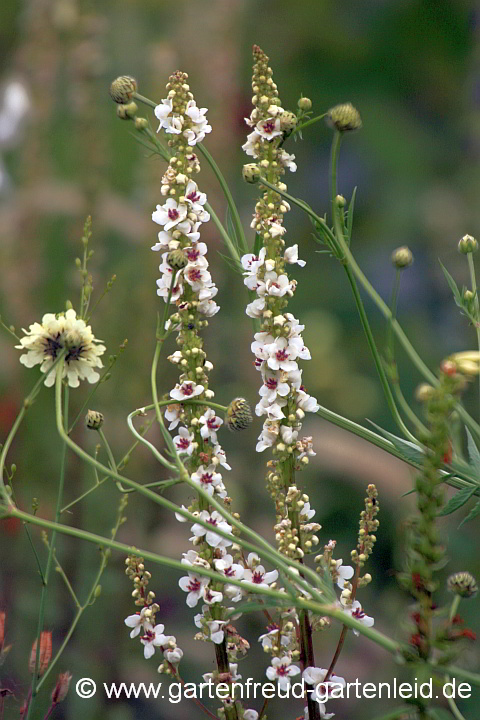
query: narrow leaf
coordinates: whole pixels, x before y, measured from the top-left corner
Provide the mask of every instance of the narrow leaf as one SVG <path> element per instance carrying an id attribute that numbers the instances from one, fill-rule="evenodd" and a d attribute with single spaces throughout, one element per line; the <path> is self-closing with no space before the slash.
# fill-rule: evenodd
<path id="1" fill-rule="evenodd" d="M 468 449 L 470 464 L 474 470 L 476 474 L 480 475 L 480 453 L 476 444 L 468 428 L 466 428 Z"/>
<path id="2" fill-rule="evenodd" d="M 369 420 L 370 424 L 374 426 L 383 436 L 390 440 L 400 454 L 408 461 L 418 465 L 422 465 L 424 458 L 424 451 L 420 446 L 405 440 L 385 430 L 371 421 Z"/>
<path id="3" fill-rule="evenodd" d="M 478 501 L 469 513 L 461 522 L 458 527 L 458 529 L 465 523 L 470 521 L 476 517 L 480 514 L 480 501 Z"/>
<path id="4" fill-rule="evenodd" d="M 453 294 L 456 303 L 460 308 L 464 309 L 463 306 L 462 297 L 455 281 L 443 264 L 439 261 L 443 271 L 448 284 Z"/>
<path id="5" fill-rule="evenodd" d="M 460 508 L 465 505 L 475 492 L 477 488 L 474 486 L 469 486 L 463 488 L 456 493 L 449 501 L 445 507 L 436 515 L 439 516 L 445 516 L 450 514 L 454 512 Z"/>

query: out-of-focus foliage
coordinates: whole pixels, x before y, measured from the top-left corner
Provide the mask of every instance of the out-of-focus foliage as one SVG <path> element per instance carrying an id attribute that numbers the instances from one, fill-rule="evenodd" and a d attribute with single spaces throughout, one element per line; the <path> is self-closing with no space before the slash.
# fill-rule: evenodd
<path id="1" fill-rule="evenodd" d="M 352 249 L 383 298 L 389 298 L 394 275 L 389 256 L 396 246 L 409 245 L 416 263 L 403 274 L 398 316 L 423 357 L 434 369 L 445 355 L 474 347 L 475 335 L 453 303 L 438 261 L 440 257 L 460 286 L 467 281 L 466 263 L 456 250 L 459 237 L 480 232 L 480 170 L 479 18 L 475 3 L 468 0 L 373 0 L 367 3 L 270 0 L 201 0 L 170 3 L 153 0 L 3 0 L 0 6 L 0 302 L 3 321 L 19 328 L 63 308 L 68 298 L 77 306 L 81 284 L 74 264 L 85 215 L 92 214 L 95 255 L 91 264 L 97 298 L 114 272 L 119 279 L 92 318 L 95 333 L 114 354 L 125 337 L 130 340 L 109 381 L 99 391 L 94 407 L 106 415 L 105 431 L 119 458 L 131 441 L 124 420 L 129 411 L 149 401 L 149 375 L 159 301 L 155 293 L 158 259 L 149 251 L 157 232 L 149 217 L 158 200 L 163 164 L 132 141 L 129 125 L 118 120 L 107 90 L 112 78 L 125 73 L 136 76 L 140 92 L 160 101 L 169 74 L 178 68 L 187 72 L 199 106 L 207 106 L 213 131 L 205 143 L 228 177 L 247 227 L 256 192 L 241 182 L 242 144 L 248 129 L 242 120 L 250 111 L 251 45 L 258 42 L 269 55 L 284 107 L 294 109 L 301 92 L 311 98 L 316 115 L 338 102 L 351 101 L 362 112 L 363 130 L 344 141 L 340 163 L 340 190 L 347 198 L 358 185 Z M 315 418 L 305 429 L 313 435 L 317 456 L 304 477 L 323 526 L 322 543 L 336 536 L 345 558 L 354 544 L 364 485 L 376 482 L 382 501 L 381 526 L 372 568 L 373 582 L 361 600 L 381 628 L 392 629 L 391 619 L 406 613 L 408 600 L 396 587 L 394 572 L 402 566 L 402 523 L 411 501 L 399 497 L 412 486 L 407 467 Z M 342 268 L 326 255 L 317 255 L 308 220 L 295 210 L 287 217 L 287 229 L 308 265 L 299 270 L 294 312 L 306 325 L 305 340 L 314 358 L 305 372 L 306 385 L 322 404 L 360 422 L 370 419 L 393 430 Z M 100 681 L 155 681 L 155 662 L 145 663 L 138 646 L 129 643 L 123 617 L 133 611 L 122 558 L 112 556 L 100 599 L 85 616 L 60 664 L 77 678 L 89 675 Z M 241 394 L 255 401 L 258 379 L 250 357 L 251 324 L 244 314 L 245 288 L 220 258 L 211 261 L 223 311 L 211 320 L 205 347 L 215 367 L 211 377 L 219 403 Z M 8 642 L 15 644 L 2 674 L 22 693 L 28 681 L 27 660 L 36 625 L 40 583 L 23 528 L 11 521 L 0 525 L 0 605 L 8 610 Z M 59 441 L 53 423 L 53 393 L 43 390 L 14 444 L 10 458 L 17 466 L 16 494 L 26 509 L 38 497 L 41 516 L 52 517 Z M 274 514 L 263 484 L 264 458 L 253 453 L 259 423 L 242 436 L 223 439 L 233 470 L 227 480 L 236 508 L 269 536 Z M 289 177 L 289 190 L 322 212 L 328 211 L 328 168 L 330 132 L 321 122 L 304 132 L 304 140 L 288 148 L 297 155 L 298 173 Z M 191 680 L 212 669 L 211 649 L 190 640 L 195 632 L 174 574 L 150 567 L 163 618 L 186 652 L 186 674 Z M 175 522 L 133 495 L 120 539 L 178 557 L 187 537 Z M 184 704 L 107 702 L 100 692 L 90 701 L 80 701 L 72 690 L 63 710 L 65 718 L 122 720 L 185 716 Z M 8 334 L 0 336 L 0 436 L 4 437 L 34 377 L 21 366 Z M 337 671 L 347 678 L 386 680 L 391 674 L 381 650 L 350 636 Z M 448 570 L 480 571 L 473 522 L 454 533 L 458 517 L 444 519 L 451 560 Z M 106 486 L 72 510 L 71 522 L 107 534 L 116 514 Z M 99 560 L 95 548 L 60 539 L 60 557 L 76 588 L 86 586 Z M 59 580 L 50 594 L 46 620 L 58 648 L 72 615 L 71 601 Z M 67 500 L 78 496 L 94 480 L 73 456 L 68 459 Z M 157 480 L 158 468 L 142 449 L 128 465 L 132 476 Z M 201 183 L 221 218 L 226 205 L 205 162 Z M 400 378 L 408 401 L 420 379 L 400 353 Z M 328 663 L 338 633 L 317 637 L 319 665 Z M 379 706 L 373 702 L 354 709 L 357 719 L 373 717 Z M 223 253 L 221 241 L 211 222 L 204 240 Z M 376 335 L 380 340 L 387 329 L 368 302 Z M 171 388 L 176 370 L 165 366 L 161 391 Z M 264 657 L 255 647 L 256 680 L 263 677 Z M 478 407 L 473 387 L 465 400 L 470 409 Z M 75 436 L 80 443 L 93 442 L 79 426 Z M 14 82 L 13 112 L 4 112 Z M 186 490 L 176 489 L 173 497 L 185 503 Z M 82 403 L 83 390 L 74 394 L 74 405 Z"/>

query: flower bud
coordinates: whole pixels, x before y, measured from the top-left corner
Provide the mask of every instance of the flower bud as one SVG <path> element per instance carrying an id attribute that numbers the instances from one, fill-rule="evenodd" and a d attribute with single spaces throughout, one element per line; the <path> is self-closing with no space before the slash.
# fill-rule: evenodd
<path id="1" fill-rule="evenodd" d="M 51 631 L 42 631 L 40 637 L 39 661 L 38 668 L 38 677 L 42 676 L 48 667 L 52 654 L 52 635 Z M 35 671 L 37 650 L 37 640 L 35 640 L 32 646 L 29 663 L 29 670 L 32 675 Z"/>
<path id="2" fill-rule="evenodd" d="M 93 430 L 98 430 L 102 427 L 104 420 L 103 414 L 97 411 L 92 410 L 88 410 L 88 411 L 85 417 L 85 424 L 87 428 Z"/>
<path id="3" fill-rule="evenodd" d="M 59 674 L 56 685 L 52 693 L 52 702 L 54 705 L 59 703 L 63 701 L 67 695 L 72 677 L 72 676 L 67 670 L 67 672 Z"/>
<path id="4" fill-rule="evenodd" d="M 230 431 L 238 431 L 246 429 L 253 420 L 250 407 L 246 399 L 242 398 L 235 398 L 228 406 L 226 414 L 226 425 Z"/>
<path id="5" fill-rule="evenodd" d="M 478 590 L 478 586 L 474 577 L 468 572 L 459 572 L 450 576 L 447 581 L 448 589 L 455 594 L 463 598 L 469 598 L 474 596 Z"/>
<path id="6" fill-rule="evenodd" d="M 480 351 L 464 351 L 453 354 L 448 359 L 454 362 L 457 370 L 465 375 L 475 376 L 480 373 Z"/>
<path id="7" fill-rule="evenodd" d="M 286 132 L 291 131 L 296 127 L 297 123 L 297 118 L 295 114 L 288 111 L 284 111 L 280 116 L 280 126 L 281 130 Z"/>
<path id="8" fill-rule="evenodd" d="M 422 403 L 427 402 L 430 400 L 434 393 L 434 387 L 426 383 L 422 383 L 416 388 L 415 393 L 415 398 L 417 401 Z"/>
<path id="9" fill-rule="evenodd" d="M 145 129 L 148 128 L 148 121 L 146 118 L 142 117 L 135 117 L 135 128 L 140 131 Z"/>
<path id="10" fill-rule="evenodd" d="M 465 235 L 458 243 L 458 249 L 460 253 L 465 254 L 476 252 L 478 248 L 478 244 L 477 240 L 473 237 L 469 235 Z"/>
<path id="11" fill-rule="evenodd" d="M 124 107 L 126 116 L 131 119 L 135 118 L 136 114 L 138 111 L 138 107 L 136 103 L 132 101 L 126 105 L 122 106 Z"/>
<path id="12" fill-rule="evenodd" d="M 391 255 L 393 265 L 398 269 L 403 269 L 412 265 L 413 261 L 413 254 L 407 246 L 402 246 L 393 251 L 392 256 Z"/>
<path id="13" fill-rule="evenodd" d="M 137 82 L 133 77 L 127 76 L 120 76 L 113 81 L 110 87 L 110 95 L 115 102 L 121 104 L 125 104 L 129 102 L 133 93 L 137 90 Z"/>
<path id="14" fill-rule="evenodd" d="M 338 194 L 335 199 L 335 202 L 338 208 L 344 208 L 346 205 L 346 201 L 345 197 L 339 194 Z"/>
<path id="15" fill-rule="evenodd" d="M 243 178 L 246 182 L 251 183 L 256 183 L 260 180 L 261 174 L 260 167 L 255 163 L 248 163 L 243 166 L 242 173 Z"/>
<path id="16" fill-rule="evenodd" d="M 468 303 L 469 303 L 474 299 L 475 295 L 471 290 L 465 289 L 463 295 L 463 299 Z"/>
<path id="17" fill-rule="evenodd" d="M 312 107 L 312 102 L 309 98 L 305 97 L 301 97 L 298 101 L 297 104 L 300 110 L 305 111 L 303 112 L 309 111 Z"/>
<path id="18" fill-rule="evenodd" d="M 179 270 L 183 268 L 187 265 L 188 261 L 187 256 L 183 250 L 179 249 L 176 249 L 169 252 L 167 256 L 167 262 L 173 270 Z"/>
<path id="19" fill-rule="evenodd" d="M 361 118 L 359 113 L 351 103 L 343 103 L 335 106 L 328 111 L 327 116 L 327 121 L 331 126 L 336 128 L 340 132 L 354 131 L 360 129 L 362 126 Z"/>

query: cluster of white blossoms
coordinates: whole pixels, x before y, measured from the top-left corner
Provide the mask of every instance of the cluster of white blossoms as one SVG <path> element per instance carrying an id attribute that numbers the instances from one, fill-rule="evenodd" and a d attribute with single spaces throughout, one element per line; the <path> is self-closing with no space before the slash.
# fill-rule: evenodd
<path id="1" fill-rule="evenodd" d="M 85 321 L 77 316 L 75 310 L 70 309 L 63 313 L 56 314 L 48 313 L 43 316 L 41 324 L 36 322 L 29 326 L 29 330 L 23 330 L 27 336 L 20 339 L 20 344 L 15 348 L 28 351 L 20 357 L 20 363 L 30 368 L 40 364 L 41 373 L 48 373 L 45 382 L 45 386 L 52 386 L 55 381 L 55 373 L 50 371 L 55 361 L 61 353 L 65 354 L 63 373 L 63 377 L 68 379 L 69 387 L 78 387 L 81 380 L 86 380 L 90 383 L 97 383 L 101 375 L 94 369 L 104 367 L 100 358 L 104 353 L 106 348 L 101 341 L 95 338 L 90 327 L 86 325 Z"/>
<path id="2" fill-rule="evenodd" d="M 143 558 L 131 554 L 126 560 L 126 573 L 133 582 L 134 588 L 132 595 L 136 605 L 142 608 L 136 613 L 128 616 L 124 621 L 126 626 L 131 628 L 130 637 L 134 638 L 139 637 L 141 643 L 144 647 L 144 656 L 146 660 L 153 657 L 157 649 L 163 653 L 163 660 L 158 669 L 159 673 L 166 672 L 176 675 L 176 669 L 183 656 L 183 652 L 177 645 L 175 636 L 164 634 L 164 624 L 156 624 L 156 616 L 160 609 L 158 604 L 154 602 L 155 594 L 147 589 L 152 575 L 145 569 Z"/>

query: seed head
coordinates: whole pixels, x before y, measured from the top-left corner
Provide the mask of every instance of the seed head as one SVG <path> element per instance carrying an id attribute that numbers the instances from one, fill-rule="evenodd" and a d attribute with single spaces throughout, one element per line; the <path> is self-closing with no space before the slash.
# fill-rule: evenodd
<path id="1" fill-rule="evenodd" d="M 238 431 L 246 429 L 253 420 L 250 407 L 247 400 L 243 398 L 236 398 L 228 405 L 226 416 L 226 425 L 230 431 Z"/>
<path id="2" fill-rule="evenodd" d="M 328 111 L 327 116 L 327 122 L 334 127 L 340 132 L 345 132 L 359 130 L 362 126 L 362 121 L 359 113 L 351 103 L 343 103 L 335 106 Z"/>
<path id="3" fill-rule="evenodd" d="M 183 268 L 187 265 L 188 261 L 187 256 L 183 250 L 179 249 L 175 249 L 168 253 L 167 257 L 167 261 L 171 268 L 175 270 L 179 270 Z"/>
<path id="4" fill-rule="evenodd" d="M 120 76 L 113 81 L 110 87 L 110 95 L 114 101 L 119 104 L 125 104 L 129 102 L 133 93 L 137 90 L 137 83 L 135 79 L 129 76 Z"/>
<path id="5" fill-rule="evenodd" d="M 104 420 L 103 414 L 97 411 L 93 410 L 88 410 L 88 411 L 85 417 L 85 424 L 88 429 L 94 430 L 98 430 L 102 427 Z"/>
<path id="6" fill-rule="evenodd" d="M 474 596 L 478 590 L 478 586 L 474 577 L 468 572 L 459 572 L 449 576 L 447 583 L 448 589 L 455 594 L 463 598 L 469 598 Z"/>

